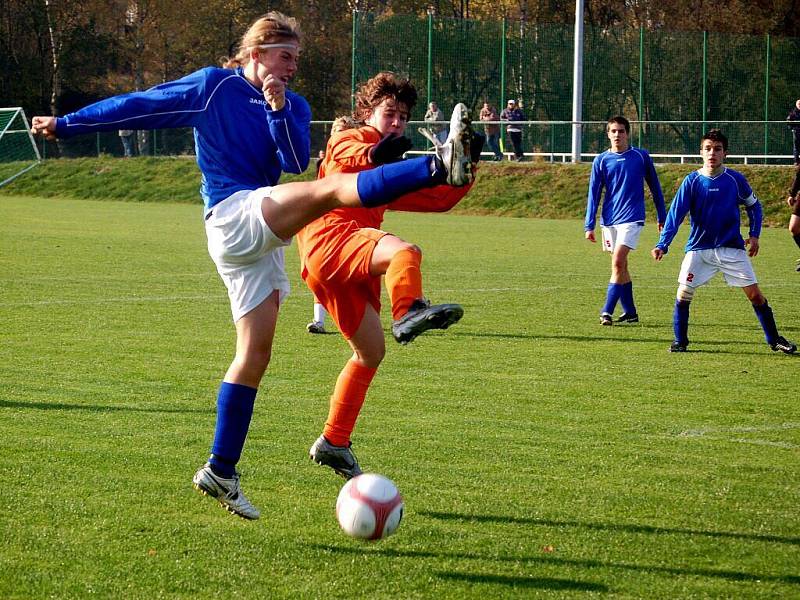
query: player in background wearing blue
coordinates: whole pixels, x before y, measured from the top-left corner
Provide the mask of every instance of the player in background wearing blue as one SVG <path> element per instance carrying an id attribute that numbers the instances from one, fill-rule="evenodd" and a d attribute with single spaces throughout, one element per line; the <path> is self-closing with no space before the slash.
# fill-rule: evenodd
<path id="1" fill-rule="evenodd" d="M 280 303 L 289 292 L 283 250 L 302 227 L 336 207 L 372 207 L 382 205 L 411 191 L 444 183 L 463 185 L 473 179 L 469 147 L 461 144 L 471 136 L 457 137 L 437 151 L 437 155 L 403 161 L 355 174 L 337 174 L 318 180 L 277 185 L 281 172 L 301 173 L 308 167 L 310 155 L 310 109 L 306 99 L 288 90 L 288 82 L 295 73 L 300 50 L 300 30 L 295 20 L 273 11 L 257 20 L 243 36 L 237 55 L 220 68 L 204 68 L 181 79 L 143 91 L 109 98 L 61 118 L 36 116 L 32 120 L 32 132 L 50 139 L 124 128 L 139 130 L 174 127 L 194 127 L 197 162 L 202 174 L 200 192 L 204 202 L 204 216 L 209 252 L 228 291 L 237 336 L 235 356 L 223 379 L 217 398 L 217 419 L 210 460 L 195 473 L 193 483 L 198 490 L 217 499 L 228 511 L 250 520 L 261 515 L 241 491 L 237 469 L 252 416 L 257 389 L 270 360 L 272 344 Z M 392 138 L 381 142 L 392 145 Z"/>
<path id="2" fill-rule="evenodd" d="M 612 326 L 615 306 L 619 300 L 623 311 L 617 322 L 638 322 L 638 315 L 633 297 L 633 287 L 628 265 L 628 254 L 636 248 L 645 222 L 645 205 L 643 185 L 646 181 L 651 192 L 657 213 L 658 227 L 661 232 L 666 215 L 664 198 L 652 159 L 646 150 L 629 145 L 630 122 L 622 116 L 614 116 L 607 121 L 606 132 L 611 144 L 611 148 L 597 156 L 593 162 L 588 194 L 585 222 L 585 238 L 593 243 L 597 242 L 594 231 L 598 206 L 604 187 L 605 191 L 601 212 L 603 250 L 612 253 L 612 271 L 605 302 L 600 315 L 601 325 Z"/>
<path id="3" fill-rule="evenodd" d="M 796 351 L 796 345 L 779 335 L 772 310 L 759 287 L 749 258 L 758 255 L 762 215 L 762 207 L 743 174 L 724 166 L 728 145 L 727 137 L 718 129 L 712 129 L 701 138 L 700 151 L 704 167 L 691 173 L 685 178 L 672 202 L 659 241 L 650 253 L 657 262 L 662 260 L 686 215 L 690 215 L 691 227 L 678 280 L 679 283 L 673 316 L 674 340 L 669 348 L 670 352 L 686 352 L 688 344 L 689 307 L 696 290 L 721 271 L 729 286 L 740 287 L 750 301 L 765 334 L 767 343 L 772 350 L 792 354 Z M 749 221 L 749 236 L 746 242 L 740 232 L 740 205 L 744 205 Z"/>

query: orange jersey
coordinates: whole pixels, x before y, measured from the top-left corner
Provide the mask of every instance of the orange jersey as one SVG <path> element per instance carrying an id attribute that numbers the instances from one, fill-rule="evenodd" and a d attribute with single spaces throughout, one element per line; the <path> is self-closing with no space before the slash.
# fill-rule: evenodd
<path id="1" fill-rule="evenodd" d="M 301 260 L 302 276 L 316 297 L 332 315 L 340 330 L 346 338 L 352 337 L 361 321 L 367 302 L 380 311 L 380 278 L 368 274 L 373 248 L 385 233 L 379 229 L 387 209 L 393 210 L 423 212 L 444 212 L 456 205 L 466 194 L 472 186 L 456 187 L 441 185 L 406 194 L 388 205 L 372 208 L 341 208 L 331 211 L 307 225 L 296 236 Z M 369 151 L 382 137 L 379 131 L 369 126 L 334 133 L 328 141 L 324 159 L 319 170 L 319 177 L 338 172 L 353 173 L 369 169 L 375 166 L 369 162 Z"/>

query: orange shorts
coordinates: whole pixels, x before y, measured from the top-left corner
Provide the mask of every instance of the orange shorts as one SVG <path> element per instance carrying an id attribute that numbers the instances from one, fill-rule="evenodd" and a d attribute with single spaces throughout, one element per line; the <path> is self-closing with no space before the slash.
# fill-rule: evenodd
<path id="1" fill-rule="evenodd" d="M 304 250 L 312 248 L 304 258 L 303 278 L 315 297 L 331 315 L 345 339 L 352 338 L 362 321 L 367 304 L 371 305 L 376 312 L 380 312 L 380 276 L 370 275 L 369 270 L 372 255 L 377 242 L 388 233 L 372 228 L 360 228 L 356 222 L 350 221 L 327 226 L 316 235 L 304 240 Z"/>

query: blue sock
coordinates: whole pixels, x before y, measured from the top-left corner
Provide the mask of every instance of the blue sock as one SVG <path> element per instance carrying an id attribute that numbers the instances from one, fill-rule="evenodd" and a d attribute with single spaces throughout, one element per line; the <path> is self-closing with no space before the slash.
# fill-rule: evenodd
<path id="1" fill-rule="evenodd" d="M 766 340 L 769 345 L 773 345 L 776 341 L 779 335 L 771 308 L 766 301 L 761 306 L 753 305 L 753 308 L 758 318 L 764 332 Z"/>
<path id="2" fill-rule="evenodd" d="M 679 300 L 676 299 L 673 317 L 673 326 L 675 341 L 682 345 L 688 345 L 688 332 L 689 312 L 690 302 Z"/>
<path id="3" fill-rule="evenodd" d="M 633 297 L 632 281 L 625 284 L 621 284 L 621 288 L 620 301 L 623 313 L 628 314 L 635 314 L 637 313 Z"/>
<path id="4" fill-rule="evenodd" d="M 608 283 L 606 302 L 601 312 L 613 315 L 617 303 L 620 297 L 623 285 L 614 283 Z"/>
<path id="5" fill-rule="evenodd" d="M 370 208 L 387 204 L 404 194 L 441 183 L 437 170 L 431 167 L 432 157 L 421 157 L 382 165 L 376 168 L 358 172 L 357 187 L 362 206 Z"/>
<path id="6" fill-rule="evenodd" d="M 212 455 L 209 461 L 213 468 L 214 472 L 222 477 L 231 478 L 235 472 L 235 465 L 239 461 L 245 441 L 253 411 L 257 389 L 242 385 L 224 382 L 220 386 L 217 399 L 217 419 L 214 440 L 211 451 Z"/>

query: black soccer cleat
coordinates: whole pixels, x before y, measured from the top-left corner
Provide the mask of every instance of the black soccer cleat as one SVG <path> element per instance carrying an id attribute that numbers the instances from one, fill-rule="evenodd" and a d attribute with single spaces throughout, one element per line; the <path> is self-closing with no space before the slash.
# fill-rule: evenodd
<path id="1" fill-rule="evenodd" d="M 619 323 L 638 323 L 639 321 L 638 314 L 634 312 L 635 313 L 625 313 L 621 314 L 617 321 Z"/>
<path id="2" fill-rule="evenodd" d="M 613 324 L 613 320 L 612 316 L 608 313 L 601 313 L 600 318 L 600 324 L 604 326 L 612 326 Z"/>
<path id="3" fill-rule="evenodd" d="M 771 350 L 775 352 L 780 351 L 787 354 L 793 354 L 796 352 L 797 348 L 796 344 L 787 340 L 787 339 L 782 336 L 779 336 L 774 343 L 770 345 Z"/>
<path id="4" fill-rule="evenodd" d="M 681 343 L 677 341 L 673 341 L 668 349 L 670 353 L 687 352 L 687 343 Z"/>
<path id="5" fill-rule="evenodd" d="M 446 329 L 461 319 L 463 315 L 463 308 L 457 304 L 447 304 L 431 305 L 427 300 L 416 299 L 406 314 L 392 323 L 392 334 L 397 342 L 404 345 L 412 341 L 420 334 L 430 329 Z"/>

